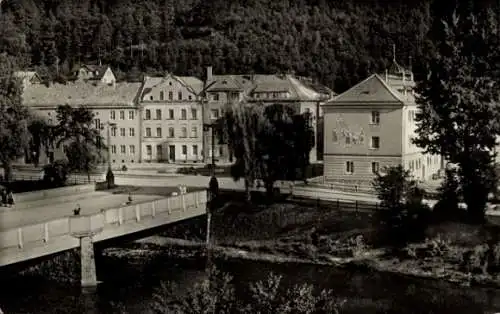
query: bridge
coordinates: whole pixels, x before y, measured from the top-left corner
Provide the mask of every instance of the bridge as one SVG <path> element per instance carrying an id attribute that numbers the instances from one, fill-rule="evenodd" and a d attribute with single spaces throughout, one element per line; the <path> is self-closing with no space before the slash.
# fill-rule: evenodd
<path id="1" fill-rule="evenodd" d="M 129 202 L 129 192 L 116 193 L 95 191 L 95 185 L 91 184 L 20 194 L 16 195 L 16 204 L 14 208 L 0 208 L 0 267 L 14 264 L 80 247 L 81 267 L 81 286 L 92 286 L 97 284 L 96 271 L 94 256 L 94 243 L 100 242 L 148 230 L 183 220 L 206 214 L 207 190 L 187 192 L 172 195 L 167 193 L 135 193 Z M 73 210 L 78 202 L 81 209 L 80 215 L 74 215 Z"/>

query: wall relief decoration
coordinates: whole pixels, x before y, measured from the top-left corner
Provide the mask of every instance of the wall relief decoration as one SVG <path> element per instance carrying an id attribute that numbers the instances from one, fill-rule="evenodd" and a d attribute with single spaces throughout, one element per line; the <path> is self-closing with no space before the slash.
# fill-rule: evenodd
<path id="1" fill-rule="evenodd" d="M 365 133 L 363 127 L 354 124 L 349 126 L 345 121 L 341 114 L 337 118 L 333 127 L 333 131 L 332 134 L 334 143 L 335 142 L 342 139 L 345 144 L 347 137 L 351 140 L 347 142 L 353 145 L 360 145 L 364 144 L 365 137 Z"/>

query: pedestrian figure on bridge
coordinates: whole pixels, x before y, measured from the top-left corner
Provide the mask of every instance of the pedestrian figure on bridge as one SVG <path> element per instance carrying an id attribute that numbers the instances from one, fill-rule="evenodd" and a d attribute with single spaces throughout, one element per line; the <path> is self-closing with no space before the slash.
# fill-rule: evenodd
<path id="1" fill-rule="evenodd" d="M 2 188 L 0 192 L 1 198 L 1 205 L 3 206 L 7 206 L 7 194 L 6 190 Z"/>
<path id="2" fill-rule="evenodd" d="M 315 227 L 314 227 L 310 235 L 312 245 L 317 246 L 319 245 L 319 233 Z"/>
<path id="3" fill-rule="evenodd" d="M 14 204 L 14 199 L 13 194 L 11 190 L 10 189 L 7 193 L 7 202 L 9 207 L 12 207 Z"/>
<path id="4" fill-rule="evenodd" d="M 79 204 L 77 204 L 75 209 L 73 211 L 75 216 L 79 215 L 81 210 L 81 208 Z"/>
<path id="5" fill-rule="evenodd" d="M 126 204 L 129 205 L 131 204 L 133 200 L 132 197 L 131 193 L 129 191 L 128 200 Z"/>

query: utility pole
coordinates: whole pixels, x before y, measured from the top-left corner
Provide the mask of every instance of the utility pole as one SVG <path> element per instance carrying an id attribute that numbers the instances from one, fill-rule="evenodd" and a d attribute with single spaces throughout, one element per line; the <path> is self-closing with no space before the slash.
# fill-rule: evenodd
<path id="1" fill-rule="evenodd" d="M 110 131 L 111 127 L 115 127 L 117 123 L 113 123 L 108 121 L 108 122 L 104 123 L 107 125 L 107 167 L 106 180 L 108 189 L 110 189 L 114 184 L 114 175 L 112 171 L 111 162 L 111 136 Z"/>

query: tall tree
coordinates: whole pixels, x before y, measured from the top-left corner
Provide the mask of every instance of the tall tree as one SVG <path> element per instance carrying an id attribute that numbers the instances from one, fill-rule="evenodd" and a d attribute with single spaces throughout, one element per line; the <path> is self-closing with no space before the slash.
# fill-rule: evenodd
<path id="1" fill-rule="evenodd" d="M 57 107 L 57 117 L 58 123 L 55 129 L 55 134 L 57 138 L 57 147 L 64 145 L 69 167 L 72 171 L 82 171 L 86 172 L 90 182 L 90 172 L 95 166 L 101 156 L 101 150 L 104 143 L 99 131 L 94 128 L 94 113 L 86 107 L 73 108 L 67 105 Z"/>
<path id="2" fill-rule="evenodd" d="M 478 222 L 483 221 L 487 198 L 494 185 L 495 177 L 493 164 L 495 156 L 494 151 L 497 137 L 500 132 L 500 112 L 497 107 L 500 100 L 499 87 L 497 83 L 498 71 L 500 63 L 498 51 L 498 24 L 491 9 L 476 14 L 469 12 L 453 14 L 452 19 L 441 21 L 442 36 L 435 44 L 435 56 L 430 60 L 428 76 L 417 84 L 417 101 L 420 111 L 417 115 L 418 122 L 416 145 L 433 154 L 441 154 L 450 162 L 458 166 L 462 194 L 472 220 Z"/>
<path id="3" fill-rule="evenodd" d="M 287 105 L 275 104 L 267 106 L 263 104 L 248 104 L 240 103 L 234 105 L 227 110 L 224 118 L 222 127 L 226 136 L 222 138 L 228 145 L 236 160 L 232 168 L 232 175 L 234 179 L 244 178 L 248 199 L 250 189 L 256 179 L 261 179 L 264 183 L 267 192 L 271 194 L 276 180 L 294 180 L 298 170 L 303 172 L 309 163 L 309 154 L 314 144 L 314 133 L 310 125 L 308 116 L 297 114 L 293 108 Z"/>
<path id="4" fill-rule="evenodd" d="M 5 181 L 9 182 L 11 178 L 11 167 L 13 162 L 17 159 L 23 156 L 28 143 L 29 137 L 27 126 L 29 116 L 27 108 L 22 105 L 22 85 L 20 80 L 14 76 L 15 63 L 14 58 L 5 54 L 0 54 L 0 162 L 4 172 L 4 177 Z"/>
<path id="5" fill-rule="evenodd" d="M 32 116 L 28 124 L 28 129 L 30 134 L 29 153 L 31 157 L 31 160 L 35 167 L 38 167 L 40 158 L 41 151 L 43 150 L 46 156 L 49 156 L 49 153 L 54 144 L 55 139 L 54 134 L 53 126 L 49 125 L 45 120 L 40 117 Z"/>

